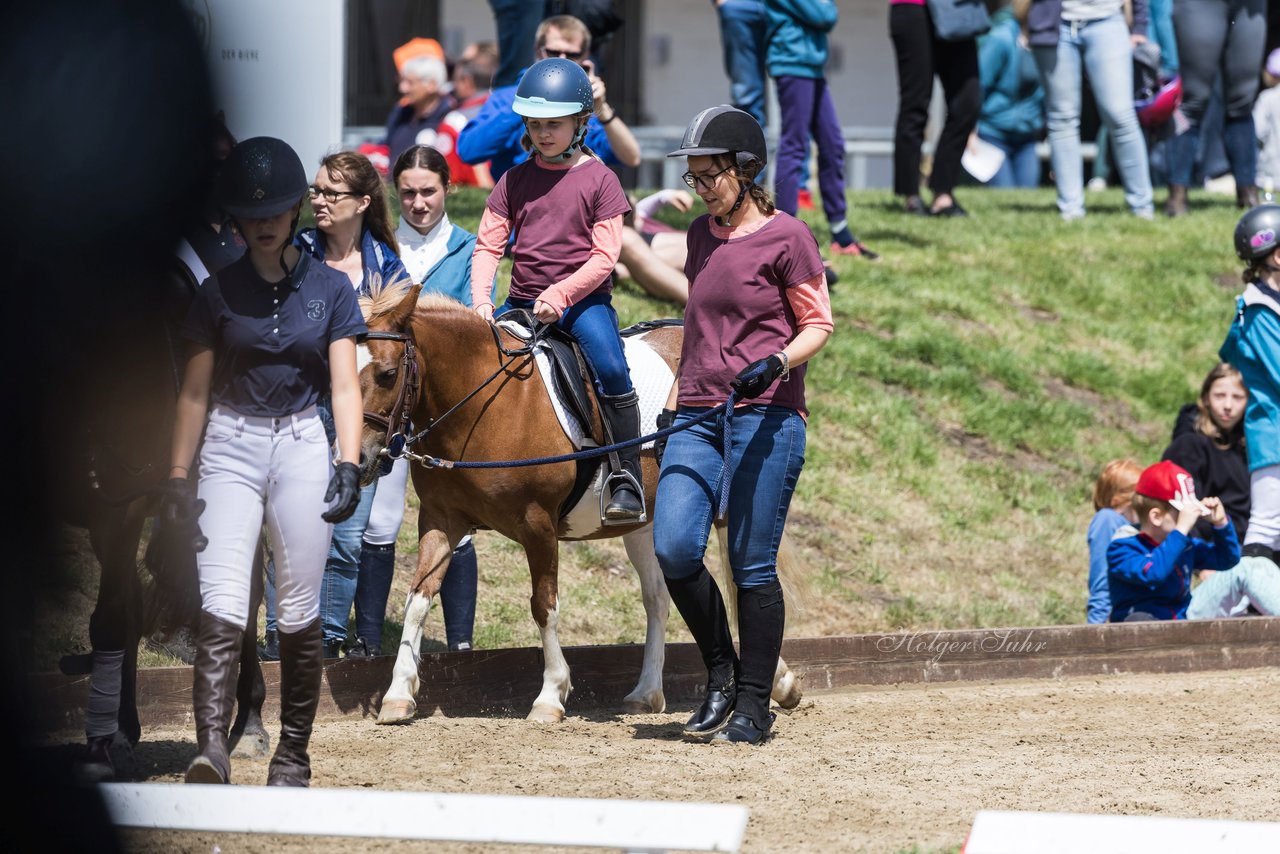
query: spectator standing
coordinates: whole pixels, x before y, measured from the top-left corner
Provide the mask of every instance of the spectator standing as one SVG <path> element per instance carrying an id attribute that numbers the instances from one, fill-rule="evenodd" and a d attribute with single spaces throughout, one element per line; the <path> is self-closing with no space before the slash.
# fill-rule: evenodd
<path id="1" fill-rule="evenodd" d="M 797 212 L 801 179 L 811 137 L 817 143 L 819 188 L 832 239 L 830 253 L 834 256 L 853 256 L 875 261 L 879 256 L 863 245 L 849 229 L 844 178 L 844 137 L 824 73 L 828 52 L 827 34 L 838 21 L 838 10 L 833 0 L 766 0 L 767 28 L 767 68 L 777 87 L 781 124 L 775 179 L 777 209 L 794 216 Z"/>
<path id="2" fill-rule="evenodd" d="M 667 156 L 688 158 L 685 179 L 696 190 L 708 210 L 689 229 L 690 292 L 680 366 L 658 426 L 686 425 L 657 449 L 661 470 L 655 507 L 654 546 L 670 595 L 696 642 L 709 675 L 705 700 L 684 726 L 685 735 L 728 743 L 761 744 L 775 723 L 769 702 L 785 628 L 785 596 L 777 575 L 777 547 L 804 462 L 806 442 L 805 364 L 824 347 L 833 329 L 823 261 L 808 226 L 774 207 L 768 194 L 755 180 L 768 161 L 763 131 L 750 115 L 724 105 L 701 111 L 688 125 L 679 148 Z M 711 523 L 720 505 L 726 506 L 728 555 L 737 592 L 739 652 L 735 653 L 723 597 L 703 562 Z M 688 423 L 724 401 L 731 388 L 744 407 L 696 425 Z"/>
<path id="3" fill-rule="evenodd" d="M 1044 96 L 1034 58 L 1022 42 L 1020 26 L 1007 2 L 992 15 L 991 30 L 977 40 L 982 102 L 977 124 L 978 137 L 998 148 L 1006 155 L 1003 163 L 987 184 L 993 187 L 1034 187 L 1040 184 L 1041 166 L 1036 147 L 1044 132 Z M 908 7 L 909 3 L 891 5 L 891 16 L 898 6 Z"/>
<path id="4" fill-rule="evenodd" d="M 1254 105 L 1253 114 L 1259 147 L 1257 172 L 1262 201 L 1271 202 L 1275 200 L 1275 191 L 1280 185 L 1280 84 L 1280 48 L 1269 53 L 1263 78 L 1265 85 Z"/>
<path id="5" fill-rule="evenodd" d="M 593 66 L 589 58 L 591 33 L 581 21 L 571 16 L 556 16 L 543 21 L 537 29 L 534 53 L 538 60 L 557 57 L 575 62 L 587 73 L 592 89 L 592 107 L 587 122 L 585 145 L 607 165 L 638 166 L 641 158 L 639 145 L 628 126 L 608 102 L 605 83 L 593 73 Z M 459 136 L 457 149 L 460 159 L 473 165 L 487 161 L 494 182 L 512 167 L 527 160 L 530 154 L 520 143 L 526 132 L 521 117 L 513 111 L 518 86 L 513 85 L 494 90 L 480 110 L 466 125 Z"/>
<path id="6" fill-rule="evenodd" d="M 265 520 L 279 562 L 280 738 L 268 771 L 268 785 L 306 787 L 310 778 L 308 746 L 320 694 L 323 646 L 319 614 L 321 581 L 331 524 L 350 518 L 359 500 L 357 457 L 362 414 L 354 341 L 366 328 L 346 277 L 301 252 L 291 239 L 308 184 L 298 155 L 281 140 L 258 136 L 235 146 L 219 177 L 223 208 L 235 218 L 248 245 L 246 254 L 207 280 L 197 293 L 182 333 L 192 344 L 176 411 L 166 515 L 198 520 L 209 545 L 197 556 L 202 603 L 192 690 L 199 752 L 186 771 L 186 783 L 229 783 L 228 739 L 243 631 L 249 617 L 253 555 Z M 333 466 L 317 403 L 328 396 L 341 442 L 339 462 Z M 197 498 L 187 478 L 198 450 L 200 466 Z"/>
<path id="7" fill-rule="evenodd" d="M 1200 129 L 1215 82 L 1221 78 L 1225 105 L 1223 143 L 1236 185 L 1237 207 L 1252 208 L 1259 203 L 1256 184 L 1257 138 L 1252 112 L 1262 66 L 1267 32 L 1267 0 L 1177 0 L 1172 11 L 1183 89 L 1182 111 L 1189 125 L 1175 138 L 1171 147 L 1168 197 L 1164 212 L 1173 218 L 1188 213 L 1188 192 L 1199 142 Z"/>
<path id="8" fill-rule="evenodd" d="M 763 128 L 766 124 L 766 16 L 764 0 L 711 0 L 717 11 L 725 72 L 730 80 L 730 101 L 733 106 L 750 114 Z"/>
<path id="9" fill-rule="evenodd" d="M 494 87 L 514 86 L 518 82 L 521 72 L 533 62 L 535 37 L 539 24 L 545 16 L 543 2 L 539 0 L 488 0 L 494 16 L 498 40 L 499 64 L 494 76 Z"/>
<path id="10" fill-rule="evenodd" d="M 453 108 L 454 103 L 445 90 L 448 74 L 443 56 L 422 55 L 406 60 L 400 70 L 399 90 L 403 100 L 392 109 L 387 121 L 386 138 L 390 161 L 394 163 L 404 150 L 414 144 L 434 145 L 438 126 Z"/>
<path id="11" fill-rule="evenodd" d="M 1089 589 L 1086 612 L 1087 622 L 1093 625 L 1108 622 L 1111 614 L 1111 601 L 1108 583 L 1107 549 L 1118 532 L 1137 524 L 1138 520 L 1131 502 L 1142 467 L 1133 459 L 1117 459 L 1106 463 L 1095 483 L 1093 493 L 1094 516 L 1089 525 L 1086 538 L 1089 550 Z"/>
<path id="12" fill-rule="evenodd" d="M 1080 128 L 1082 72 L 1087 74 L 1103 123 L 1107 126 L 1129 208 L 1139 218 L 1151 219 L 1154 211 L 1146 143 L 1136 116 L 1133 97 L 1132 46 L 1145 38 L 1148 22 L 1147 0 L 1133 0 L 1133 33 L 1126 22 L 1122 0 L 1031 0 L 1028 12 L 1028 37 L 1045 90 L 1048 133 L 1059 213 L 1068 222 L 1085 216 Z"/>
<path id="13" fill-rule="evenodd" d="M 963 216 L 967 213 L 955 202 L 953 191 L 960 174 L 962 157 L 966 143 L 977 122 L 982 104 L 982 89 L 979 73 L 977 45 L 974 39 L 951 42 L 939 39 L 925 0 L 890 0 L 889 27 L 897 62 L 899 99 L 894 142 L 894 191 L 904 199 L 904 208 L 908 214 L 951 216 Z M 931 205 L 925 206 L 920 196 L 921 151 L 935 76 L 941 80 L 946 100 L 946 120 L 938 140 L 928 185 L 933 194 Z"/>
<path id="14" fill-rule="evenodd" d="M 435 291 L 471 305 L 471 261 L 476 237 L 448 220 L 446 201 L 451 185 L 448 163 L 436 149 L 419 145 L 405 150 L 393 168 L 393 178 L 402 214 L 396 234 L 403 262 L 412 281 L 423 286 L 423 292 Z M 382 655 L 382 630 L 395 569 L 395 546 L 405 510 L 405 494 L 409 479 L 409 461 L 404 456 L 394 462 L 390 472 L 380 479 L 363 538 L 355 596 L 356 643 L 349 656 L 366 657 Z M 439 591 L 449 650 L 471 649 L 477 586 L 477 557 L 471 535 L 456 547 Z"/>

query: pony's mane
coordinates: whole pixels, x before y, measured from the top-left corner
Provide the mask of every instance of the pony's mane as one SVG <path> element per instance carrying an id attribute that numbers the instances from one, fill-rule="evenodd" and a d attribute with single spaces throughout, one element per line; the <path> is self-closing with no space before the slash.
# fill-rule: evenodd
<path id="1" fill-rule="evenodd" d="M 413 286 L 413 282 L 407 277 L 401 277 L 384 283 L 379 274 L 371 274 L 370 295 L 360 296 L 358 300 L 364 318 L 367 323 L 394 310 L 402 301 Z M 457 300 L 438 292 L 422 291 L 416 305 L 419 310 L 434 310 L 473 316 L 479 319 L 469 308 Z"/>

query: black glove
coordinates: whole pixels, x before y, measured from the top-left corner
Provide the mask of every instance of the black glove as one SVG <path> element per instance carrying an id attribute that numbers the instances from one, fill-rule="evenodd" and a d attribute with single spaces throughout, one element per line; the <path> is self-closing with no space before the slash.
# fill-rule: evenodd
<path id="1" fill-rule="evenodd" d="M 359 499 L 359 469 L 354 463 L 341 462 L 336 465 L 324 497 L 325 502 L 331 502 L 328 510 L 321 515 L 324 521 L 335 524 L 346 520 L 352 516 L 356 509 Z"/>
<path id="2" fill-rule="evenodd" d="M 664 430 L 672 426 L 676 417 L 676 411 L 670 409 L 664 408 L 658 415 L 656 419 L 656 426 L 659 431 Z M 657 463 L 661 467 L 662 459 L 669 436 L 664 436 L 654 440 L 654 451 Z"/>
<path id="3" fill-rule="evenodd" d="M 161 520 L 170 537 L 180 542 L 189 542 L 195 552 L 202 552 L 209 541 L 202 534 L 198 521 L 207 503 L 196 497 L 197 487 L 196 483 L 186 478 L 175 478 L 168 479 L 164 487 L 160 512 Z"/>
<path id="4" fill-rule="evenodd" d="M 764 393 L 783 372 L 783 364 L 781 358 L 775 354 L 766 358 L 755 361 L 739 372 L 731 383 L 731 387 L 738 393 L 738 397 L 743 400 L 755 398 Z"/>

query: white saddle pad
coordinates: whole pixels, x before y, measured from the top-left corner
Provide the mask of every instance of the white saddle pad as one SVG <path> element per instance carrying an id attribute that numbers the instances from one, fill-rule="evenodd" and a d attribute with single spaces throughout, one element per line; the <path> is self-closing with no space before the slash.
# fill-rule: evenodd
<path id="1" fill-rule="evenodd" d="M 632 383 L 639 395 L 641 434 L 652 433 L 656 428 L 656 418 L 665 404 L 675 376 L 663 358 L 643 340 L 648 333 L 622 338 Z M 558 394 L 551 372 L 552 367 L 546 346 L 540 344 L 535 350 L 535 359 L 558 419 L 566 435 L 577 449 L 597 446 L 588 436 L 588 430 L 581 424 Z M 527 340 L 530 334 L 526 328 L 512 321 L 499 321 L 498 325 L 522 340 Z M 648 441 L 642 448 L 651 448 L 653 443 Z"/>

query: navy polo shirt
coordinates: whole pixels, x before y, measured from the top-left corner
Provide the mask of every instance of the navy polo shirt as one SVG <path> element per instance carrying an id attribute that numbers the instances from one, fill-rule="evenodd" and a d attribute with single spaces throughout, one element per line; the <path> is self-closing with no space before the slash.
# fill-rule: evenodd
<path id="1" fill-rule="evenodd" d="M 334 341 L 368 332 L 348 277 L 303 253 L 291 275 L 275 283 L 264 281 L 254 269 L 248 253 L 210 278 L 198 292 L 181 331 L 185 338 L 214 351 L 211 402 L 251 416 L 280 417 L 304 410 L 330 391 L 328 347 Z"/>

